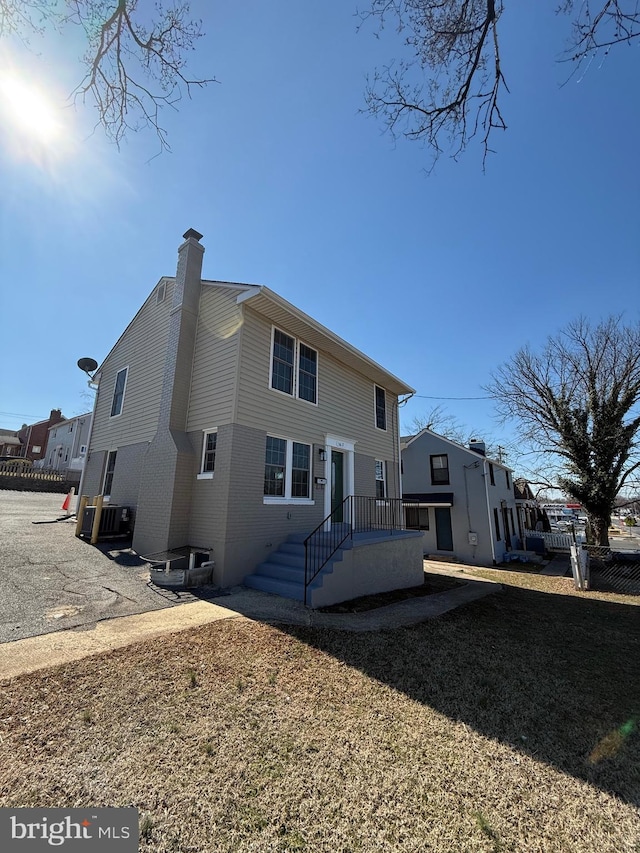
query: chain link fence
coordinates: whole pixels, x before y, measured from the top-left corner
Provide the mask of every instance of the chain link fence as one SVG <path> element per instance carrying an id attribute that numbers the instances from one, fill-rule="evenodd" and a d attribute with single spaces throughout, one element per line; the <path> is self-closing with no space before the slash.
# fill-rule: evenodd
<path id="1" fill-rule="evenodd" d="M 640 595 L 640 552 L 616 550 L 610 546 L 584 545 L 589 555 L 590 581 L 591 589 L 606 592 L 616 592 L 631 595 Z"/>

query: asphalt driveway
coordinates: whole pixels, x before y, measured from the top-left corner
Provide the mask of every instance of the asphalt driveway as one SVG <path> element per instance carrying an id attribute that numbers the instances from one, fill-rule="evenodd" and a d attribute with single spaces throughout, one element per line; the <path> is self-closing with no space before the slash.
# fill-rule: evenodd
<path id="1" fill-rule="evenodd" d="M 55 521 L 65 514 L 61 509 L 64 495 L 0 490 L 0 643 L 80 626 L 89 626 L 102 619 L 145 612 L 197 600 L 191 593 L 162 590 L 149 584 L 149 567 L 121 540 L 92 546 L 75 536 L 75 520 Z"/>

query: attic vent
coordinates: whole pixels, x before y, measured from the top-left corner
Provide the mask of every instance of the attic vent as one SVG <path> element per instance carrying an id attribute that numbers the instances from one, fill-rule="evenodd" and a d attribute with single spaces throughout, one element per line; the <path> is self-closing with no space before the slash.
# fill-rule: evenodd
<path id="1" fill-rule="evenodd" d="M 162 282 L 157 286 L 156 297 L 156 304 L 160 304 L 164 301 L 166 293 L 166 282 Z"/>

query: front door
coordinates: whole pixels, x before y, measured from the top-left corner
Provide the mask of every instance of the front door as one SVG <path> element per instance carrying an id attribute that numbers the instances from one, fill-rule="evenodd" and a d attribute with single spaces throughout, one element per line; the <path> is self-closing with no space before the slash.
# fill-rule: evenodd
<path id="1" fill-rule="evenodd" d="M 333 522 L 343 522 L 343 517 L 344 483 L 344 455 L 342 452 L 332 449 L 331 454 L 331 511 L 336 513 L 332 517 Z"/>
<path id="2" fill-rule="evenodd" d="M 436 507 L 435 512 L 436 532 L 437 550 L 453 551 L 453 544 L 450 507 Z"/>

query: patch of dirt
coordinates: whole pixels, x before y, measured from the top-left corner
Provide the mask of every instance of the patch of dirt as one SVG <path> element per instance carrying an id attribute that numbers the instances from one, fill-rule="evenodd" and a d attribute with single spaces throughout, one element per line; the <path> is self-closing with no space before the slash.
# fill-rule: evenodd
<path id="1" fill-rule="evenodd" d="M 423 584 L 415 587 L 395 590 L 377 594 L 364 596 L 334 605 L 319 608 L 319 612 L 332 613 L 357 613 L 372 610 L 412 598 L 427 596 L 445 591 L 464 585 L 465 582 L 447 576 L 425 572 Z"/>

